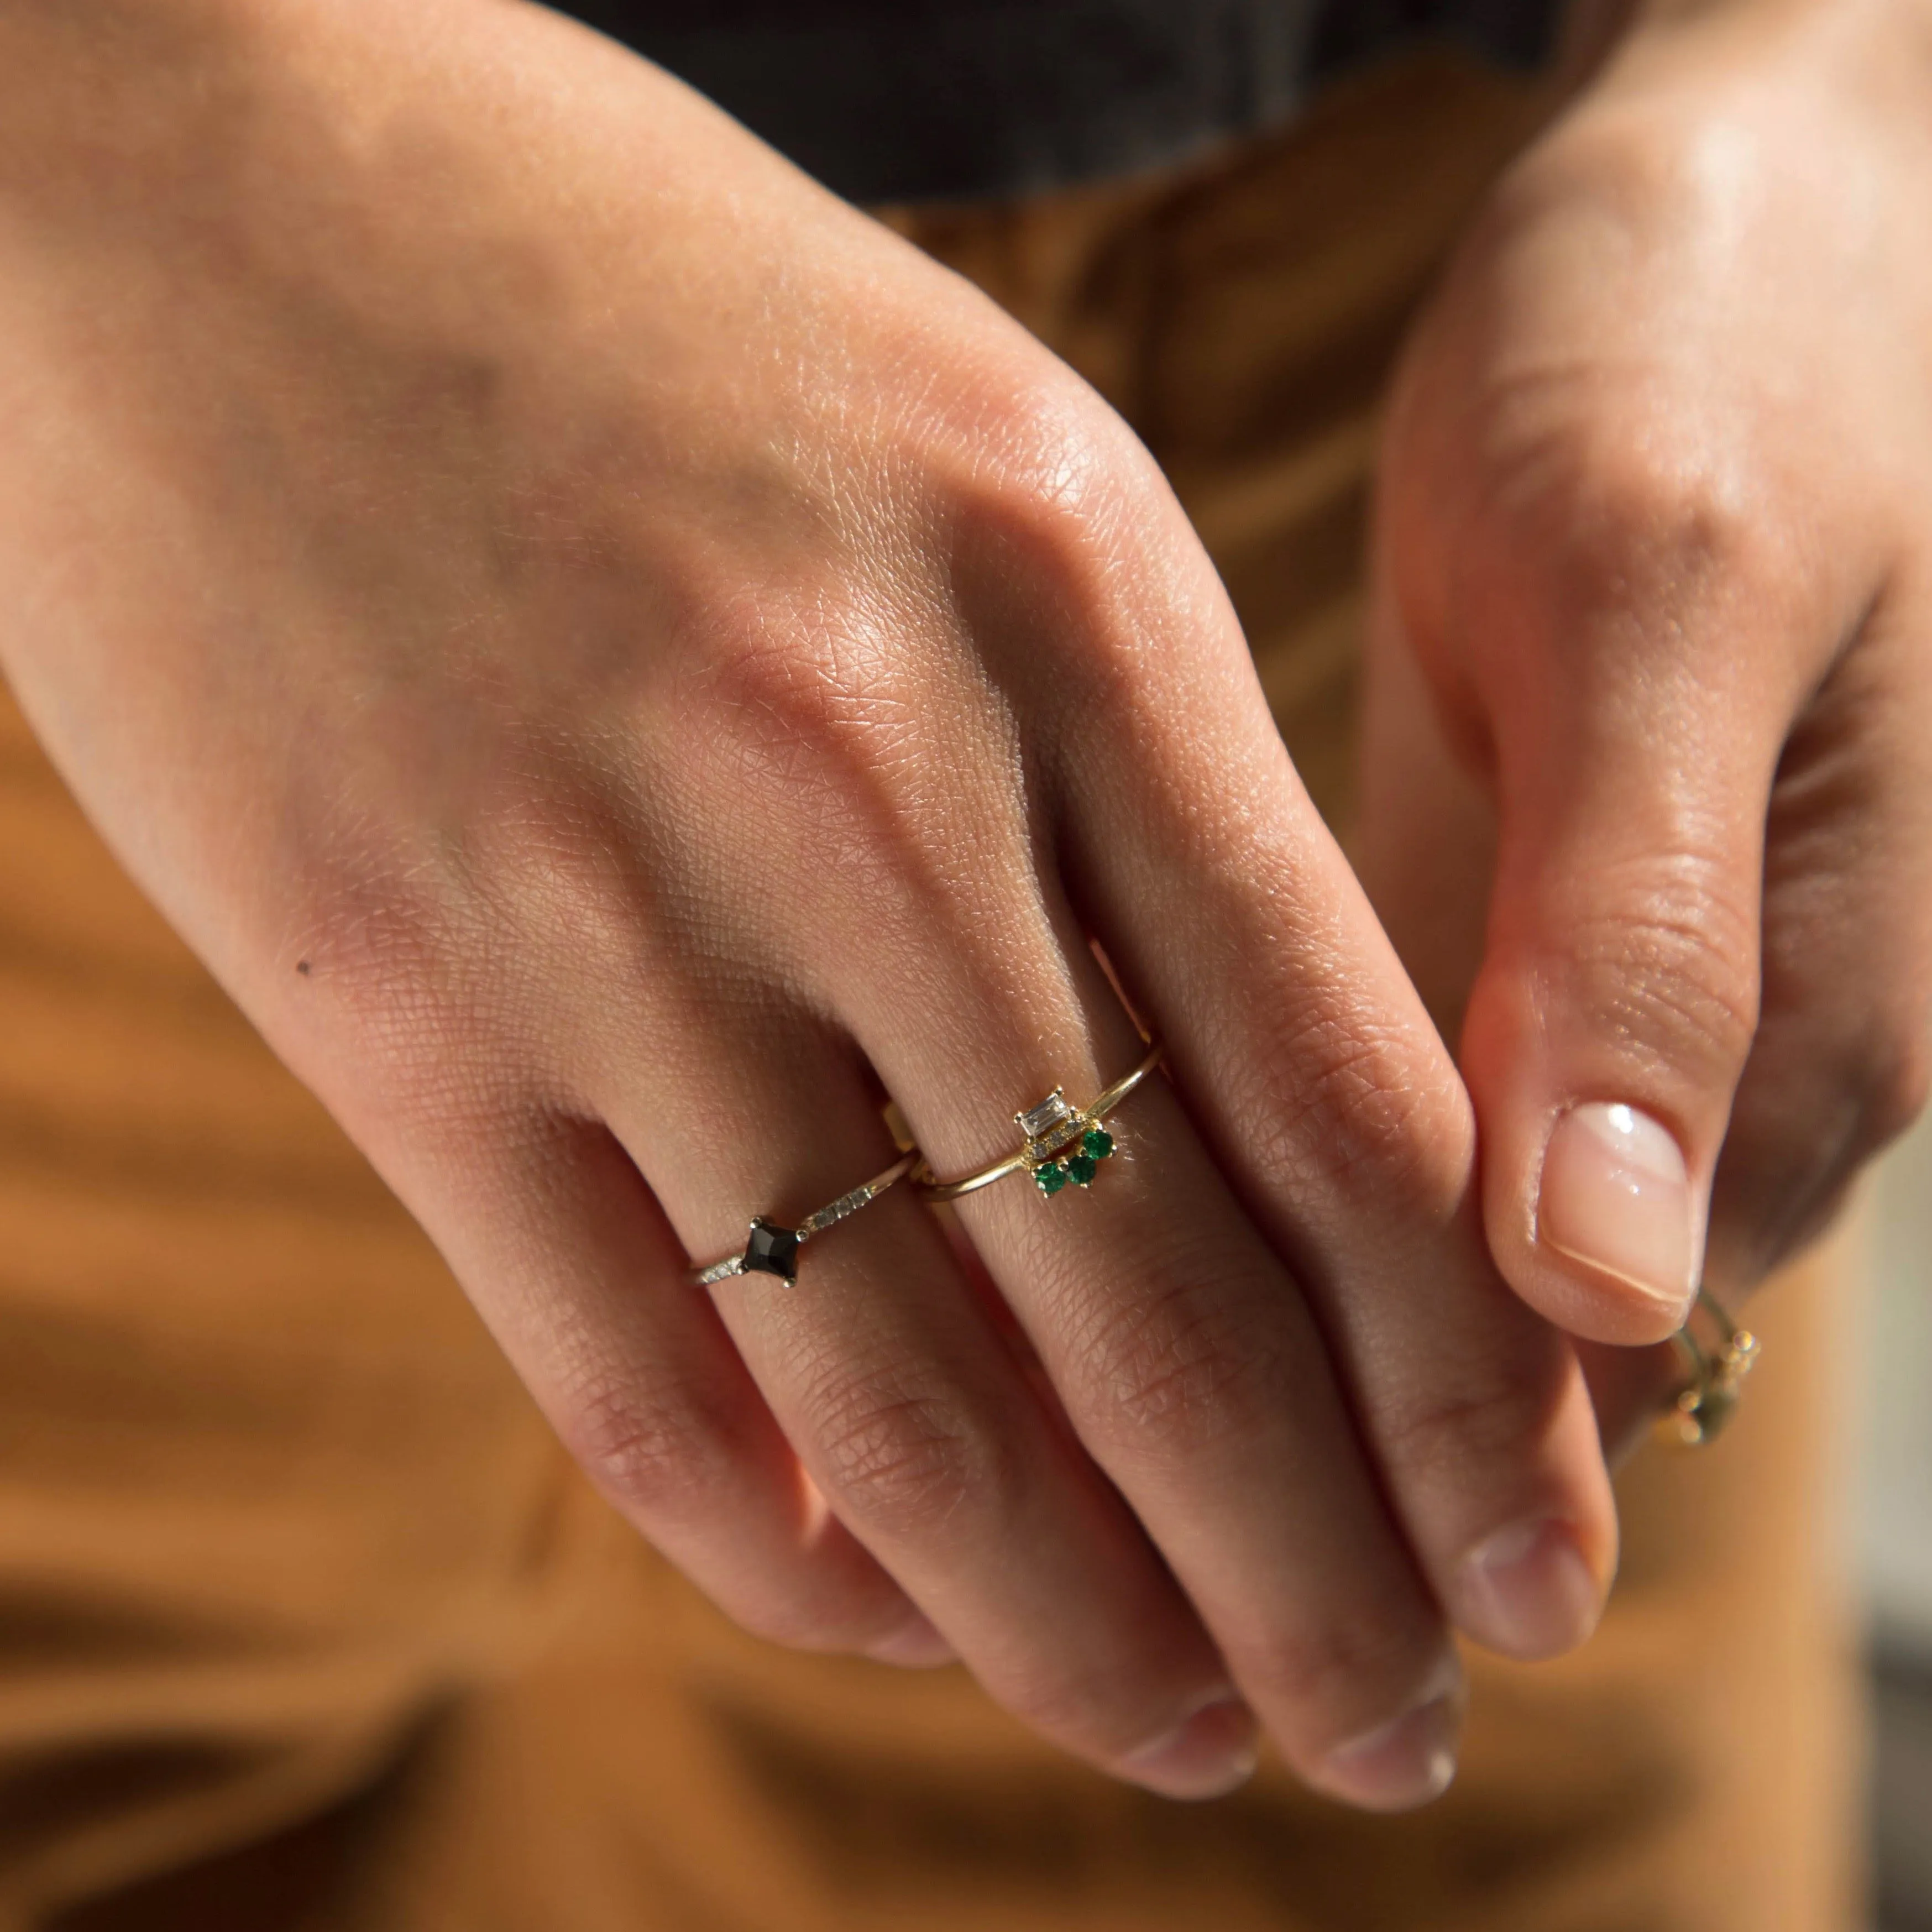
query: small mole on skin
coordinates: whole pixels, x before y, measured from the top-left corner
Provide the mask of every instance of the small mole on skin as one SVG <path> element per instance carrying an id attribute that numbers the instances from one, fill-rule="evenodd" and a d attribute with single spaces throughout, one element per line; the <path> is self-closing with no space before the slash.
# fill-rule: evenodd
<path id="1" fill-rule="evenodd" d="M 308 976 L 311 971 L 311 962 L 305 958 L 298 962 L 296 969 L 298 974 L 304 976 Z"/>

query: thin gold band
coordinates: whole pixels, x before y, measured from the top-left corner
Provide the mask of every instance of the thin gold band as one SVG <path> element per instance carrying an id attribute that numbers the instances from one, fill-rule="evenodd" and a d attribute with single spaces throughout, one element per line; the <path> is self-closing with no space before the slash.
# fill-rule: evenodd
<path id="1" fill-rule="evenodd" d="M 957 1180 L 941 1182 L 922 1161 L 912 1174 L 913 1184 L 921 1197 L 931 1203 L 952 1201 L 984 1188 L 1015 1173 L 1030 1169 L 1036 1157 L 1035 1145 L 1030 1140 L 1020 1149 Z M 1090 1105 L 1067 1118 L 1096 1124 L 1115 1111 L 1161 1063 L 1163 1049 L 1156 1042 L 1134 1070 L 1102 1092 Z"/>

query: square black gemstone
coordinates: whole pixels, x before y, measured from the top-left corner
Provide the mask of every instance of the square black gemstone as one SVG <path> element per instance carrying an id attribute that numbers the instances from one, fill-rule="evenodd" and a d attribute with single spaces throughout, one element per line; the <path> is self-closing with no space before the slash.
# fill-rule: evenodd
<path id="1" fill-rule="evenodd" d="M 759 1218 L 752 1222 L 742 1264 L 744 1272 L 768 1272 L 790 1283 L 796 1281 L 796 1254 L 801 1242 L 798 1233 Z"/>

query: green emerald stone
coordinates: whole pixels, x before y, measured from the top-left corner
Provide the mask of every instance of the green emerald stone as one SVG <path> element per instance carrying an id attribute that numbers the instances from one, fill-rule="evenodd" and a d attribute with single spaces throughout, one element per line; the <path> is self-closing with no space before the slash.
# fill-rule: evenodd
<path id="1" fill-rule="evenodd" d="M 1050 1196 L 1061 1190 L 1067 1184 L 1070 1177 L 1067 1168 L 1058 1162 L 1046 1163 L 1034 1171 L 1034 1178 L 1042 1195 Z"/>
<path id="2" fill-rule="evenodd" d="M 1090 1184 L 1097 1172 L 1098 1160 L 1084 1153 L 1071 1157 L 1066 1163 L 1070 1179 L 1084 1188 Z"/>
<path id="3" fill-rule="evenodd" d="M 1096 1127 L 1088 1131 L 1082 1140 L 1082 1154 L 1095 1161 L 1104 1160 L 1114 1151 L 1115 1144 L 1112 1136 L 1103 1130 Z"/>

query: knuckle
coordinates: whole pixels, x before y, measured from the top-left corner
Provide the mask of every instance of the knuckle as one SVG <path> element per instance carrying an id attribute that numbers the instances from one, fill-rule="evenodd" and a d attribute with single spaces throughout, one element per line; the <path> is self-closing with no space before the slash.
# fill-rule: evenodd
<path id="1" fill-rule="evenodd" d="M 1022 1485 L 1003 1432 L 970 1416 L 954 1396 L 856 1385 L 837 1394 L 812 1434 L 820 1472 L 828 1490 L 867 1528 L 894 1540 L 925 1538 L 940 1531 L 965 1511 L 998 1513 L 1010 1508 Z"/>
<path id="2" fill-rule="evenodd" d="M 704 723 L 678 754 L 698 785 L 729 783 L 733 812 L 757 832 L 760 865 L 788 868 L 795 891 L 817 897 L 835 916 L 822 928 L 827 946 L 850 945 L 854 909 L 862 908 L 867 929 L 907 944 L 928 938 L 936 918 L 970 923 L 991 904 L 1007 898 L 1036 869 L 1035 832 L 1009 712 L 989 698 L 960 626 L 933 608 L 886 614 L 904 603 L 898 592 L 880 591 L 876 610 L 849 592 L 831 593 L 806 610 L 782 595 L 731 626 L 710 653 Z"/>
<path id="3" fill-rule="evenodd" d="M 578 1387 L 568 1398 L 558 1429 L 566 1446 L 601 1492 L 629 1522 L 649 1537 L 692 1528 L 713 1532 L 742 1492 L 732 1426 L 686 1396 L 657 1396 L 634 1379 L 612 1376 Z M 722 1610 L 748 1633 L 786 1648 L 823 1654 L 860 1648 L 876 1624 L 830 1578 L 807 1564 L 748 1578 L 740 1564 L 712 1585 Z"/>
<path id="4" fill-rule="evenodd" d="M 1504 414 L 1498 441 L 1508 454 L 1493 486 L 1501 514 L 1478 554 L 1484 567 L 1518 581 L 1526 555 L 1549 560 L 1544 580 L 1567 618 L 1627 611 L 1640 606 L 1654 615 L 1687 613 L 1718 596 L 1778 580 L 1790 568 L 1776 518 L 1755 467 L 1739 452 L 1682 424 L 1670 396 L 1624 382 L 1580 391 L 1566 381 L 1532 386 Z"/>
<path id="5" fill-rule="evenodd" d="M 913 647 L 906 637 L 889 637 L 859 600 L 835 591 L 820 595 L 795 587 L 765 592 L 754 602 L 742 595 L 712 622 L 705 655 L 711 713 L 722 723 L 734 776 L 760 787 L 824 788 L 844 782 L 874 764 L 891 764 L 908 721 L 904 661 Z"/>
<path id="6" fill-rule="evenodd" d="M 1074 1342 L 1073 1354 L 1082 1364 L 1083 1407 L 1096 1433 L 1115 1452 L 1144 1463 L 1185 1464 L 1252 1431 L 1267 1416 L 1288 1412 L 1302 1381 L 1282 1324 L 1268 1318 L 1263 1298 L 1191 1272 L 1130 1300 L 1115 1301 L 1097 1310 Z"/>
<path id="7" fill-rule="evenodd" d="M 1569 927 L 1564 966 L 1578 1002 L 1626 1046 L 1657 1056 L 1671 1068 L 1732 1080 L 1750 1050 L 1758 1023 L 1760 976 L 1756 908 L 1732 896 L 1724 866 L 1687 847 L 1617 871 L 1598 868 L 1591 881 L 1608 909 L 1584 912 Z"/>
<path id="8" fill-rule="evenodd" d="M 1574 526 L 1570 557 L 1600 603 L 1614 604 L 1627 597 L 1632 586 L 1663 590 L 1688 602 L 1714 583 L 1738 578 L 1754 578 L 1767 559 L 1750 493 L 1726 467 L 1645 424 L 1634 434 L 1624 429 L 1591 437 L 1583 454 L 1586 512 Z"/>
<path id="9" fill-rule="evenodd" d="M 1538 1350 L 1541 1359 L 1464 1360 L 1442 1366 L 1426 1385 L 1408 1390 L 1384 1405 L 1372 1419 L 1371 1432 L 1380 1460 L 1409 1483 L 1447 1479 L 1463 1486 L 1481 1480 L 1484 1472 L 1516 1468 L 1526 1448 L 1544 1436 L 1564 1391 L 1554 1347 Z"/>
<path id="10" fill-rule="evenodd" d="M 1187 565 L 1198 548 L 1153 458 L 1118 417 L 1088 392 L 1060 381 L 1024 383 L 998 410 L 1005 425 L 991 464 L 976 448 L 971 470 L 951 507 L 959 527 L 952 586 L 970 622 L 988 633 L 1052 640 L 1050 650 L 1033 655 L 1028 667 L 1066 714 L 1078 721 L 1094 710 L 1144 721 L 1150 749 L 1173 734 L 1153 708 L 1172 680 L 1150 673 L 1175 667 L 1201 650 L 1200 627 L 1164 623 L 1153 617 L 1183 595 Z"/>
<path id="11" fill-rule="evenodd" d="M 598 1488 L 630 1520 L 644 1526 L 688 1520 L 700 1514 L 718 1489 L 728 1451 L 718 1424 L 686 1401 L 656 1396 L 633 1378 L 608 1376 L 585 1382 L 568 1397 L 559 1426 L 566 1445 Z"/>
<path id="12" fill-rule="evenodd" d="M 788 1649 L 814 1654 L 836 1654 L 861 1649 L 871 1631 L 860 1620 L 795 1594 L 781 1592 L 740 1592 L 721 1605 L 734 1623 L 752 1636 Z"/>
<path id="13" fill-rule="evenodd" d="M 999 1702 L 1012 1714 L 1047 1737 L 1079 1748 L 1096 1748 L 1109 1755 L 1124 1754 L 1144 1744 L 1152 1727 L 1148 1713 L 1172 1708 L 1168 1686 L 1173 1667 L 1172 1657 L 1122 1656 L 1110 1650 L 1083 1658 L 1070 1657 L 1056 1646 L 1052 1658 L 1010 1670 L 999 1685 Z"/>
<path id="14" fill-rule="evenodd" d="M 1271 1628 L 1243 1652 L 1243 1681 L 1263 1705 L 1300 1714 L 1311 1730 L 1360 1728 L 1360 1713 L 1396 1708 L 1413 1690 L 1441 1648 L 1442 1634 L 1412 1610 L 1373 1598 L 1352 1605 L 1349 1613 L 1297 1628 Z"/>
<path id="15" fill-rule="evenodd" d="M 947 400 L 948 442 L 957 452 L 962 497 L 976 519 L 990 514 L 993 525 L 1022 536 L 1048 536 L 1103 514 L 1120 478 L 1150 460 L 1115 412 L 1056 361 L 1030 353 L 1018 360 L 998 355 L 956 370 Z"/>
<path id="16" fill-rule="evenodd" d="M 1362 1010 L 1362 1001 L 1348 989 L 1321 983 L 1282 986 L 1265 1007 L 1270 1019 L 1252 1029 L 1264 1044 L 1247 1059 L 1252 1078 L 1238 1099 L 1244 1138 L 1262 1172 L 1299 1198 L 1397 1204 L 1433 1220 L 1451 1211 L 1462 1189 L 1473 1126 L 1466 1092 L 1435 1040 L 1422 1040 L 1400 1020 Z"/>
<path id="17" fill-rule="evenodd" d="M 1283 1121 L 1300 1150 L 1298 1165 L 1307 1166 L 1310 1149 L 1318 1149 L 1319 1181 L 1356 1197 L 1397 1202 L 1410 1198 L 1424 1183 L 1432 1149 L 1443 1144 L 1439 1138 L 1418 1132 L 1415 1107 L 1419 1088 L 1402 1076 L 1405 1070 L 1382 1040 L 1358 1032 L 1348 1039 L 1312 1041 L 1307 1028 L 1296 1037 L 1304 1050 L 1301 1066 L 1284 1076 L 1282 1084 L 1292 1088 L 1295 1103 Z"/>

